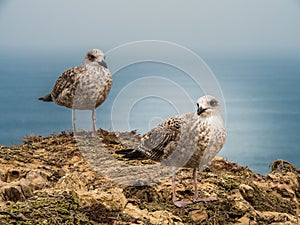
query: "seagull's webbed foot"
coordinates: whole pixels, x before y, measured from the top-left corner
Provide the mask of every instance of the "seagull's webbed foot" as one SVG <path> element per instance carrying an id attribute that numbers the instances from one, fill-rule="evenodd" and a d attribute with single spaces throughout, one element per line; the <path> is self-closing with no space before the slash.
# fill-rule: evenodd
<path id="1" fill-rule="evenodd" d="M 213 197 L 209 198 L 201 198 L 197 197 L 193 199 L 193 203 L 205 202 L 209 202 L 216 201 L 219 199 Z"/>
<path id="2" fill-rule="evenodd" d="M 187 201 L 173 201 L 174 205 L 180 208 L 184 207 L 188 205 L 193 204 L 193 202 L 189 200 L 185 200 Z"/>
<path id="3" fill-rule="evenodd" d="M 98 135 L 96 131 L 92 131 L 91 133 L 91 137 L 95 138 L 95 137 L 99 136 Z"/>
<path id="4" fill-rule="evenodd" d="M 193 201 L 188 200 L 184 201 L 173 201 L 174 205 L 180 208 L 185 207 L 189 205 L 194 204 L 201 202 L 205 202 L 203 203 L 216 201 L 219 199 L 215 198 L 211 197 L 212 198 L 197 198 L 195 199 L 194 197 Z"/>

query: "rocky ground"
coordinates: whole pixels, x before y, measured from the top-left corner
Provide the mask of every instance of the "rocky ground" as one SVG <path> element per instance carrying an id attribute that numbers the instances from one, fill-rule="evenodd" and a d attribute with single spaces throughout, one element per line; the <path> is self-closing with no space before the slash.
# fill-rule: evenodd
<path id="1" fill-rule="evenodd" d="M 78 138 L 74 138 L 70 133 L 55 134 L 48 137 L 36 136 L 25 137 L 23 145 L 17 146 L 0 146 L 0 224 L 172 224 L 300 224 L 299 191 L 300 171 L 288 162 L 281 160 L 275 161 L 270 169 L 270 173 L 266 176 L 259 175 L 246 168 L 220 158 L 215 158 L 209 167 L 199 173 L 198 182 L 200 196 L 218 198 L 216 202 L 198 203 L 180 209 L 174 206 L 171 199 L 171 178 L 167 176 L 157 176 L 168 173 L 162 170 L 158 172 L 157 165 L 149 160 L 129 161 L 122 158 L 116 151 L 124 148 L 133 147 L 137 144 L 140 137 L 133 132 L 123 133 L 115 133 L 99 129 L 98 133 L 101 139 L 82 135 Z M 180 199 L 192 199 L 193 193 L 191 170 L 183 169 L 178 172 L 177 183 L 177 194 Z M 144 174 L 143 168 L 155 168 L 151 173 Z M 150 179 L 152 183 L 145 186 L 136 186 L 132 184 L 148 184 Z M 128 167 L 135 176 L 129 175 Z"/>

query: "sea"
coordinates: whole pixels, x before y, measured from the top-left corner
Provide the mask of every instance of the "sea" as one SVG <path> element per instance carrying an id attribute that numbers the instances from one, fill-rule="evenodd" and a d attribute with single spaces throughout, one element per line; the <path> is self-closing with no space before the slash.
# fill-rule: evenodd
<path id="1" fill-rule="evenodd" d="M 205 94 L 216 94 L 222 104 L 224 120 L 226 124 L 227 134 L 226 144 L 218 155 L 246 167 L 260 174 L 267 174 L 270 170 L 270 164 L 277 159 L 285 159 L 300 168 L 300 55 L 262 54 L 208 55 L 197 53 L 202 59 L 202 68 L 192 74 L 173 64 L 151 61 L 136 62 L 122 67 L 113 71 L 113 84 L 109 97 L 97 110 L 97 127 L 109 130 L 118 131 L 136 130 L 142 134 L 146 132 L 160 122 L 169 117 L 182 113 L 192 112 L 196 110 L 196 99 Z M 0 53 L 0 145 L 20 145 L 24 137 L 31 134 L 40 135 L 47 135 L 72 130 L 71 110 L 54 104 L 38 101 L 37 98 L 49 93 L 61 72 L 69 68 L 82 63 L 82 54 L 68 54 L 22 53 L 5 51 Z M 77 111 L 78 126 L 83 129 L 91 129 L 91 111 Z M 210 79 L 213 83 L 214 90 L 206 87 L 206 82 Z M 114 61 L 107 56 L 107 63 L 113 67 Z M 207 74 L 201 78 L 203 70 Z"/>

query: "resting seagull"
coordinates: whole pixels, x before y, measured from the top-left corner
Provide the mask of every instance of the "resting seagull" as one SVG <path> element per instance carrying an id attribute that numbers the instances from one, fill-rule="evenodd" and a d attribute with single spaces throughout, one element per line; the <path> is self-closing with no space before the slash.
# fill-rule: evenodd
<path id="1" fill-rule="evenodd" d="M 160 162 L 164 165 L 171 166 L 175 168 L 185 167 L 193 169 L 194 193 L 193 202 L 212 201 L 217 199 L 213 198 L 198 198 L 197 179 L 197 173 L 198 169 L 208 164 L 221 149 L 225 143 L 226 133 L 223 121 L 221 115 L 221 109 L 219 103 L 215 97 L 207 95 L 197 100 L 197 112 L 180 115 L 170 118 L 164 121 L 143 136 L 141 143 L 137 148 L 123 157 L 131 158 L 144 157 Z M 175 184 L 175 173 L 173 173 L 172 182 L 172 199 L 175 205 L 179 207 L 182 207 L 192 203 L 192 201 L 178 201 L 176 197 Z"/>
<path id="2" fill-rule="evenodd" d="M 37 99 L 47 102 L 53 102 L 59 105 L 72 109 L 73 132 L 76 134 L 76 121 L 75 110 L 92 110 L 92 118 L 93 134 L 96 135 L 96 116 L 95 109 L 103 103 L 107 97 L 111 88 L 112 82 L 112 77 L 104 60 L 105 57 L 102 51 L 97 49 L 92 49 L 94 50 L 88 51 L 84 59 L 84 65 L 73 67 L 63 72 L 57 80 L 50 94 Z"/>

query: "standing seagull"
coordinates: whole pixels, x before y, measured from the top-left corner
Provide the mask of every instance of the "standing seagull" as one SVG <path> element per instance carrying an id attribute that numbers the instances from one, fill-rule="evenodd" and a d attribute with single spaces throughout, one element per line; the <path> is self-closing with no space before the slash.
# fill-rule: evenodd
<path id="1" fill-rule="evenodd" d="M 57 80 L 50 94 L 37 99 L 47 102 L 53 102 L 59 105 L 72 109 L 73 132 L 76 134 L 76 121 L 75 110 L 92 110 L 92 116 L 93 134 L 96 135 L 96 118 L 95 109 L 104 102 L 109 93 L 112 83 L 112 77 L 104 60 L 105 57 L 102 51 L 97 49 L 92 49 L 94 50 L 88 51 L 84 59 L 84 65 L 73 67 L 63 72 Z"/>
<path id="2" fill-rule="evenodd" d="M 161 123 L 143 136 L 141 144 L 134 150 L 125 155 L 126 158 L 146 157 L 156 161 L 160 161 L 162 165 L 173 166 L 171 167 L 177 168 L 182 167 L 193 168 L 194 192 L 193 202 L 210 201 L 216 200 L 213 198 L 198 198 L 197 179 L 197 170 L 202 167 L 208 164 L 221 149 L 225 143 L 226 133 L 223 121 L 221 115 L 221 109 L 216 97 L 206 95 L 197 100 L 197 112 L 180 115 L 170 118 Z M 175 205 L 179 207 L 182 207 L 192 203 L 192 201 L 178 201 L 176 197 L 175 186 L 175 171 L 172 178 L 172 199 Z"/>

